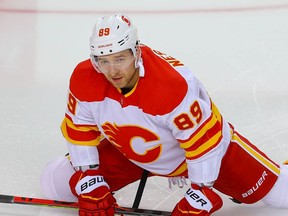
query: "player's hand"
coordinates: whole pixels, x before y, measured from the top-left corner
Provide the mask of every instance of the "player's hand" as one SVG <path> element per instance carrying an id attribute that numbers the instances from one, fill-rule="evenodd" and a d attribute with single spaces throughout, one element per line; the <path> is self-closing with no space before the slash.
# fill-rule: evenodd
<path id="1" fill-rule="evenodd" d="M 209 216 L 214 212 L 221 208 L 223 204 L 222 200 L 218 194 L 217 194 L 211 189 L 207 187 L 201 187 L 196 184 L 191 184 L 191 188 L 189 188 L 185 195 L 185 197 L 177 204 L 172 212 L 172 216 L 188 216 L 192 215 L 203 216 Z"/>
<path id="2" fill-rule="evenodd" d="M 80 171 L 75 172 L 71 178 L 69 182 L 72 193 L 78 198 L 79 208 L 79 216 L 113 216 L 115 212 L 114 206 L 117 206 L 116 201 L 111 192 L 108 185 L 105 181 L 102 175 L 100 170 L 88 170 L 84 172 Z"/>

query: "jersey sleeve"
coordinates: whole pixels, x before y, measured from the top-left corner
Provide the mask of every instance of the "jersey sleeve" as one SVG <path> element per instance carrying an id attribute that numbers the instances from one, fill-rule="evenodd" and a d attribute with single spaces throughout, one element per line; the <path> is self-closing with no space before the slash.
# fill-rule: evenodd
<path id="1" fill-rule="evenodd" d="M 191 105 L 190 109 L 193 117 L 193 113 L 196 116 L 195 123 L 191 121 L 195 128 L 188 136 L 183 137 L 179 137 L 178 141 L 179 141 L 181 148 L 185 149 L 185 155 L 188 160 L 194 160 L 204 155 L 218 146 L 222 139 L 223 138 L 222 133 L 222 119 L 217 108 L 214 103 L 207 104 L 199 99 L 195 99 Z"/>
<path id="2" fill-rule="evenodd" d="M 223 135 L 223 122 L 222 117 L 216 106 L 211 100 L 201 82 L 192 75 L 189 75 L 189 70 L 181 72 L 186 76 L 188 87 L 187 93 L 181 102 L 169 115 L 170 128 L 171 128 L 174 135 L 180 144 L 180 147 L 184 149 L 187 165 L 189 178 L 192 182 L 199 183 L 204 183 L 216 180 L 219 173 L 222 155 L 223 152 L 221 142 L 224 142 Z"/>
<path id="3" fill-rule="evenodd" d="M 69 85 L 69 90 L 67 98 L 67 104 L 65 116 L 61 126 L 62 133 L 64 137 L 67 141 L 73 145 L 93 146 L 97 146 L 100 142 L 101 135 L 96 124 L 90 104 L 94 100 L 91 100 L 91 95 L 95 95 L 95 88 L 92 82 L 98 82 L 94 80 L 96 74 L 94 69 L 89 60 L 85 60 L 77 65 L 72 74 Z"/>
<path id="4" fill-rule="evenodd" d="M 188 89 L 187 93 L 181 103 L 175 108 L 171 114 L 170 119 L 172 130 L 177 140 L 179 141 L 181 148 L 185 149 L 186 154 L 185 155 L 188 160 L 194 160 L 202 156 L 214 148 L 219 144 L 222 139 L 222 117 L 214 103 L 211 100 L 209 96 L 206 92 L 202 84 L 195 78 L 188 81 Z"/>
<path id="5" fill-rule="evenodd" d="M 93 118 L 92 113 L 89 109 L 90 108 L 89 103 L 80 101 L 79 101 L 70 91 L 68 95 L 67 106 L 65 116 L 61 125 L 61 130 L 64 137 L 69 143 L 77 145 L 92 146 L 97 146 L 100 142 L 101 134 L 96 125 Z"/>

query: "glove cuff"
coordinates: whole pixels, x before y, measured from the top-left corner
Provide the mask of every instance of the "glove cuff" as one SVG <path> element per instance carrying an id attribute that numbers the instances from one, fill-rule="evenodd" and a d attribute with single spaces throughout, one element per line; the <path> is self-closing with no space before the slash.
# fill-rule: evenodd
<path id="1" fill-rule="evenodd" d="M 104 179 L 104 177 L 99 175 L 93 176 L 91 176 L 87 175 L 79 181 L 76 185 L 75 190 L 78 195 L 83 194 L 89 193 L 98 188 L 102 186 L 106 186 L 109 190 L 110 188 L 109 186 Z"/>
<path id="2" fill-rule="evenodd" d="M 192 187 L 193 188 L 189 188 L 187 192 L 185 194 L 185 198 L 191 206 L 197 209 L 201 209 L 207 211 L 209 213 L 213 206 L 211 202 L 199 189 L 195 189 Z"/>
<path id="3" fill-rule="evenodd" d="M 70 181 L 69 182 L 72 193 L 77 197 L 81 194 L 88 193 L 99 187 L 104 186 L 110 189 L 108 184 L 106 182 L 101 174 L 101 170 L 88 170 L 84 172 L 80 171 L 75 172 L 70 179 Z"/>

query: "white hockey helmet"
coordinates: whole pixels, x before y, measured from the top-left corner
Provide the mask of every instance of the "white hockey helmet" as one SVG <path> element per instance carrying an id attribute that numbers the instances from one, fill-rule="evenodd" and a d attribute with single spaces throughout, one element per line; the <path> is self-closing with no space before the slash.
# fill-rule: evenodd
<path id="1" fill-rule="evenodd" d="M 132 23 L 130 19 L 126 15 L 120 14 L 110 16 L 106 16 L 99 18 L 94 27 L 92 35 L 90 39 L 90 43 L 91 57 L 94 56 L 94 57 L 112 54 L 123 51 L 130 48 L 132 52 L 135 57 L 139 42 L 136 27 Z"/>

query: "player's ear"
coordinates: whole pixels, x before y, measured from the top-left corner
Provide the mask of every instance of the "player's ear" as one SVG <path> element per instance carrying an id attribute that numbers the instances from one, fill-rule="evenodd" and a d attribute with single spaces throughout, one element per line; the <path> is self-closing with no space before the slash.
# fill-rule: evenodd
<path id="1" fill-rule="evenodd" d="M 135 55 L 135 66 L 137 69 L 138 65 L 138 62 L 141 58 L 141 52 L 140 45 L 137 44 L 136 48 L 135 52 L 136 50 Z"/>
<path id="2" fill-rule="evenodd" d="M 141 55 L 141 52 L 140 45 L 137 45 L 136 48 L 136 55 L 135 53 L 136 60 L 139 60 Z"/>

